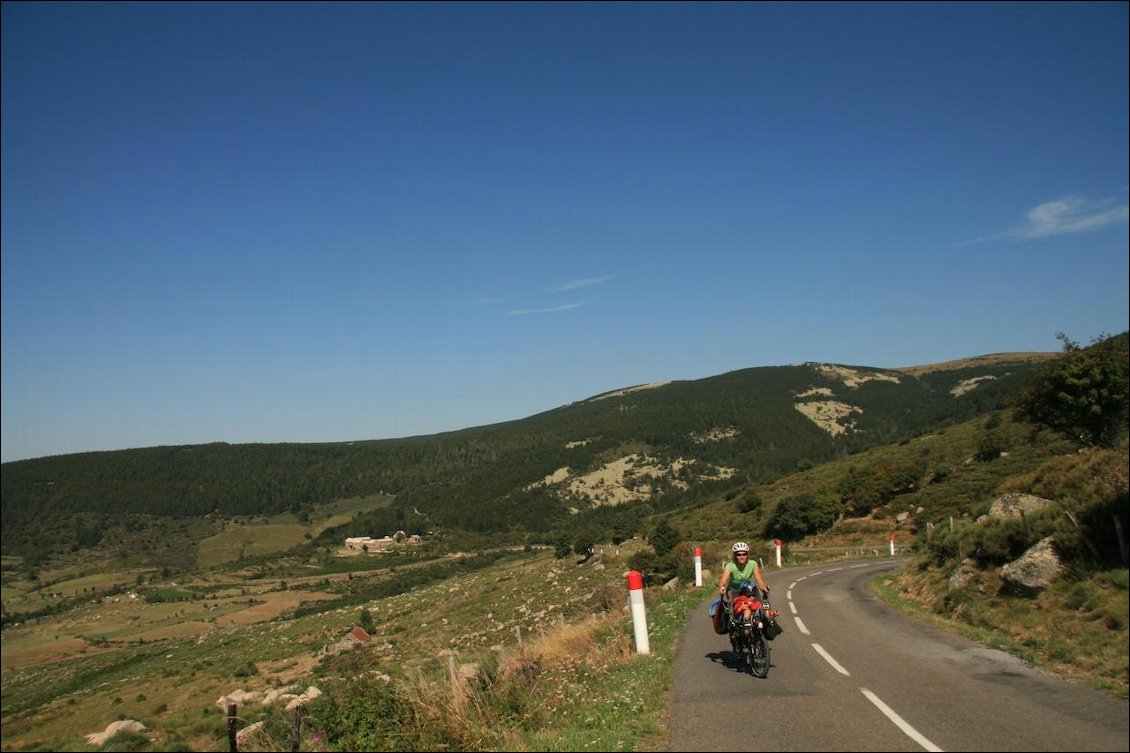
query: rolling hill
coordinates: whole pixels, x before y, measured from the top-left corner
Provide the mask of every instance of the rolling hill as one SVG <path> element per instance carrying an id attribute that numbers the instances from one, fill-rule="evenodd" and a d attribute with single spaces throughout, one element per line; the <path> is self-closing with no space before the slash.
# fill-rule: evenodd
<path id="1" fill-rule="evenodd" d="M 429 436 L 345 443 L 170 446 L 57 456 L 0 465 L 3 550 L 34 561 L 123 539 L 131 532 L 148 531 L 150 542 L 176 541 L 176 546 L 142 546 L 139 554 L 167 567 L 191 566 L 192 544 L 215 534 L 221 521 L 244 516 L 287 515 L 304 522 L 334 500 L 370 497 L 381 500 L 341 525 L 325 527 L 320 536 L 381 535 L 398 530 L 459 530 L 530 538 L 585 527 L 633 529 L 645 516 L 718 498 L 750 484 L 765 483 L 797 469 L 918 435 L 1001 408 L 1030 381 L 1039 363 L 1053 354 L 1018 353 L 975 357 L 963 361 L 897 370 L 817 363 L 745 369 L 703 379 L 635 386 L 598 395 L 521 420 Z"/>

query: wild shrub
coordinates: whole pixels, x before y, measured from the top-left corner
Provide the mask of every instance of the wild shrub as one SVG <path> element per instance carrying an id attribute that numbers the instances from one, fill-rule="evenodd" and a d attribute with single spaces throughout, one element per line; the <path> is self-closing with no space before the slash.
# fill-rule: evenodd
<path id="1" fill-rule="evenodd" d="M 417 711 L 409 699 L 399 692 L 397 686 L 367 679 L 354 679 L 314 700 L 307 708 L 311 726 L 322 731 L 326 739 L 332 741 L 334 748 L 340 750 L 398 751 L 426 749 L 420 745 L 416 726 Z"/>
<path id="2" fill-rule="evenodd" d="M 1095 576 L 1097 582 L 1125 591 L 1130 589 L 1130 570 L 1123 568 L 1106 571 L 1099 573 Z"/>
<path id="3" fill-rule="evenodd" d="M 940 566 L 959 560 L 972 549 L 967 541 L 969 526 L 968 522 L 963 521 L 952 529 L 946 526 L 937 527 L 926 541 L 925 547 L 931 559 Z"/>
<path id="4" fill-rule="evenodd" d="M 1004 437 L 1001 432 L 991 430 L 984 433 L 979 440 L 977 452 L 975 456 L 979 461 L 988 462 L 998 459 L 1007 448 Z"/>
<path id="5" fill-rule="evenodd" d="M 1033 531 L 1021 518 L 1009 518 L 994 521 L 976 528 L 973 538 L 973 555 L 981 566 L 1001 565 L 1017 558 L 1033 543 Z"/>
<path id="6" fill-rule="evenodd" d="M 242 678 L 255 676 L 259 674 L 259 670 L 254 661 L 250 660 L 243 665 L 236 668 L 233 673 L 234 676 Z"/>

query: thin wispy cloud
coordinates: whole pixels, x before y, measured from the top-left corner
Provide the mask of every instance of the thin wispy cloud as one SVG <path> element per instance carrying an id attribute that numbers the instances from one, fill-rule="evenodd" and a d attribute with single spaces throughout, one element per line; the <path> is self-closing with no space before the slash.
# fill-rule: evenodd
<path id="1" fill-rule="evenodd" d="M 482 306 L 499 304 L 505 301 L 501 298 L 479 298 L 472 302 L 476 305 L 482 305 Z"/>
<path id="2" fill-rule="evenodd" d="M 552 289 L 552 292 L 563 292 L 598 284 L 605 282 L 611 279 L 609 276 L 580 279 L 567 282 Z"/>
<path id="3" fill-rule="evenodd" d="M 962 245 L 994 240 L 1031 240 L 1066 234 L 1078 233 L 1117 223 L 1126 223 L 1130 214 L 1130 207 L 1124 202 L 1117 206 L 1117 199 L 1096 201 L 1074 196 L 1069 196 L 1043 203 L 1028 211 L 1026 224 L 1013 229 L 969 241 Z"/>
<path id="4" fill-rule="evenodd" d="M 584 302 L 578 302 L 551 307 L 531 309 L 523 309 L 507 311 L 506 316 L 521 316 L 554 313 L 574 309 L 584 305 Z"/>

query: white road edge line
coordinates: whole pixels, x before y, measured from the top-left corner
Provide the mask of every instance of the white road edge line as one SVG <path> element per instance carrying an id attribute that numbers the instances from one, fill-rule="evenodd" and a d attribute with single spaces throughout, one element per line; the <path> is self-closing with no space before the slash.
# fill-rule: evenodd
<path id="1" fill-rule="evenodd" d="M 850 673 L 843 667 L 824 649 L 818 644 L 813 643 L 812 646 L 830 665 L 840 673 L 846 676 L 850 676 Z"/>
<path id="2" fill-rule="evenodd" d="M 793 617 L 800 632 L 805 635 L 810 635 L 809 631 L 799 617 Z"/>
<path id="3" fill-rule="evenodd" d="M 937 746 L 914 729 L 872 692 L 863 688 L 859 688 L 866 698 L 870 701 L 905 734 L 926 750 L 942 753 L 943 749 Z"/>
<path id="4" fill-rule="evenodd" d="M 791 589 L 786 592 L 786 598 L 791 601 L 792 599 L 792 591 Z"/>
<path id="5" fill-rule="evenodd" d="M 795 616 L 798 613 L 796 608 L 795 603 L 790 600 L 788 603 L 791 611 Z"/>
<path id="6" fill-rule="evenodd" d="M 836 660 L 832 658 L 832 655 L 825 651 L 823 646 L 818 643 L 812 643 L 812 648 L 816 649 L 817 654 L 824 657 L 824 659 L 827 663 L 832 665 L 832 668 L 842 675 L 845 675 L 851 678 L 851 673 L 842 667 Z"/>

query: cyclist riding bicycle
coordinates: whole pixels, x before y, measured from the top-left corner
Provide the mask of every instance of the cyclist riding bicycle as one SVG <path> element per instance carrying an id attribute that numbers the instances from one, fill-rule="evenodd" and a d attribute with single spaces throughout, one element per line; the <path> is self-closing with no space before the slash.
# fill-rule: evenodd
<path id="1" fill-rule="evenodd" d="M 750 588 L 750 596 L 761 599 L 765 598 L 770 590 L 763 579 L 757 561 L 749 556 L 749 545 L 739 541 L 732 546 L 732 561 L 725 565 L 719 586 L 720 596 L 729 604 L 733 604 L 734 592 L 740 592 L 742 584 L 748 585 L 751 579 L 756 582 L 757 588 Z"/>

